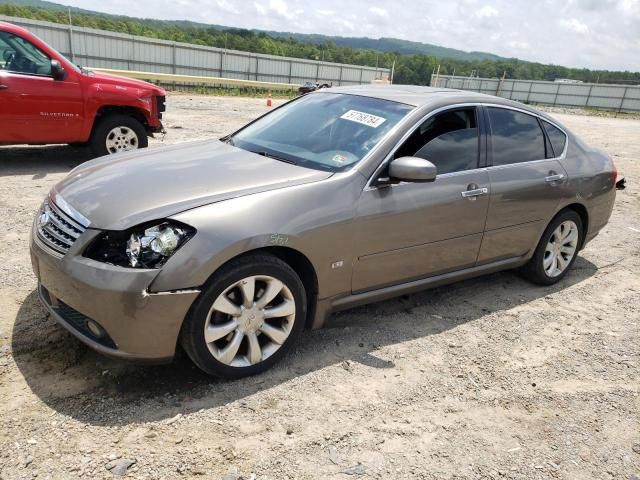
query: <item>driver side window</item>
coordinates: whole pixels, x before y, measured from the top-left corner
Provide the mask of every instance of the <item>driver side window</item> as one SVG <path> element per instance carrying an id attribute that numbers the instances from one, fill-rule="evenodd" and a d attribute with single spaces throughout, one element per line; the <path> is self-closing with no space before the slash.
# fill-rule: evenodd
<path id="1" fill-rule="evenodd" d="M 446 111 L 431 117 L 421 124 L 395 153 L 394 158 L 406 156 L 413 156 L 426 159 L 436 165 L 438 175 L 477 168 L 479 155 L 479 132 L 475 108 L 468 108 Z"/>
<path id="2" fill-rule="evenodd" d="M 51 75 L 51 59 L 47 55 L 34 45 L 22 38 L 7 32 L 0 32 L 0 69 L 14 73 L 18 73 L 47 76 Z"/>

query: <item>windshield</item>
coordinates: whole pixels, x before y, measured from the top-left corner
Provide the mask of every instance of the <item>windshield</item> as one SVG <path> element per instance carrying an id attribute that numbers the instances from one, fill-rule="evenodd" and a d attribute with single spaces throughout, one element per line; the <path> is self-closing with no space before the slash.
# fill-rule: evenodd
<path id="1" fill-rule="evenodd" d="M 343 94 L 326 93 L 307 95 L 287 104 L 245 128 L 227 140 L 234 145 L 245 150 L 307 167 L 338 172 L 346 170 L 358 162 L 381 141 L 385 134 L 399 122 L 414 107 L 405 104 L 374 98 Z"/>

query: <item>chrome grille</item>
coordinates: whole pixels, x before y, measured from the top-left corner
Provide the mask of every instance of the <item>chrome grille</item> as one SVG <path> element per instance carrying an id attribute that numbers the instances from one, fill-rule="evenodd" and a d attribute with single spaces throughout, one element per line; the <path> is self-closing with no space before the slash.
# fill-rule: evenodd
<path id="1" fill-rule="evenodd" d="M 76 240 L 87 229 L 65 213 L 50 200 L 44 203 L 37 222 L 37 230 L 39 239 L 47 246 L 58 253 L 66 254 Z"/>

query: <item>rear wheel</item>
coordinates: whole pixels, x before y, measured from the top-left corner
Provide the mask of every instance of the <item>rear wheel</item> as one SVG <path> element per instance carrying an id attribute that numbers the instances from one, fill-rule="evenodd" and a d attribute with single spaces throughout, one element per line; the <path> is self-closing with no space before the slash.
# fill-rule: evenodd
<path id="1" fill-rule="evenodd" d="M 301 280 L 290 266 L 276 257 L 260 254 L 245 257 L 232 261 L 215 274 L 196 301 L 181 331 L 181 342 L 186 352 L 198 367 L 210 375 L 229 378 L 235 378 L 255 374 L 266 370 L 279 360 L 291 348 L 302 332 L 306 313 L 306 294 Z"/>
<path id="2" fill-rule="evenodd" d="M 110 115 L 99 120 L 95 127 L 89 142 L 92 152 L 97 156 L 112 154 L 144 148 L 148 147 L 148 139 L 144 126 L 136 119 L 130 116 L 117 114 L 115 115 Z"/>
<path id="3" fill-rule="evenodd" d="M 578 251 L 583 241 L 583 227 L 581 218 L 574 210 L 566 210 L 555 217 L 544 232 L 533 256 L 522 270 L 523 275 L 532 282 L 543 285 L 550 285 L 556 283 L 564 277 L 576 259 Z"/>

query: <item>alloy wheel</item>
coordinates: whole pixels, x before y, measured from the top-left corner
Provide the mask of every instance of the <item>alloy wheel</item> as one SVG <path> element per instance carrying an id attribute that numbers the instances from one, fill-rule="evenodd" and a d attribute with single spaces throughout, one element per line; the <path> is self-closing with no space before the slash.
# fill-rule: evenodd
<path id="1" fill-rule="evenodd" d="M 545 249 L 543 260 L 543 267 L 546 274 L 550 277 L 556 277 L 562 274 L 570 264 L 577 250 L 579 237 L 578 227 L 571 219 L 563 222 L 555 229 L 550 237 Z"/>
<path id="2" fill-rule="evenodd" d="M 244 278 L 227 287 L 215 300 L 208 314 L 204 327 L 204 338 L 209 350 L 216 360 L 224 364 L 235 367 L 247 367 L 264 361 L 276 352 L 285 342 L 291 333 L 295 321 L 296 305 L 292 292 L 283 282 L 271 276 L 259 275 Z"/>

